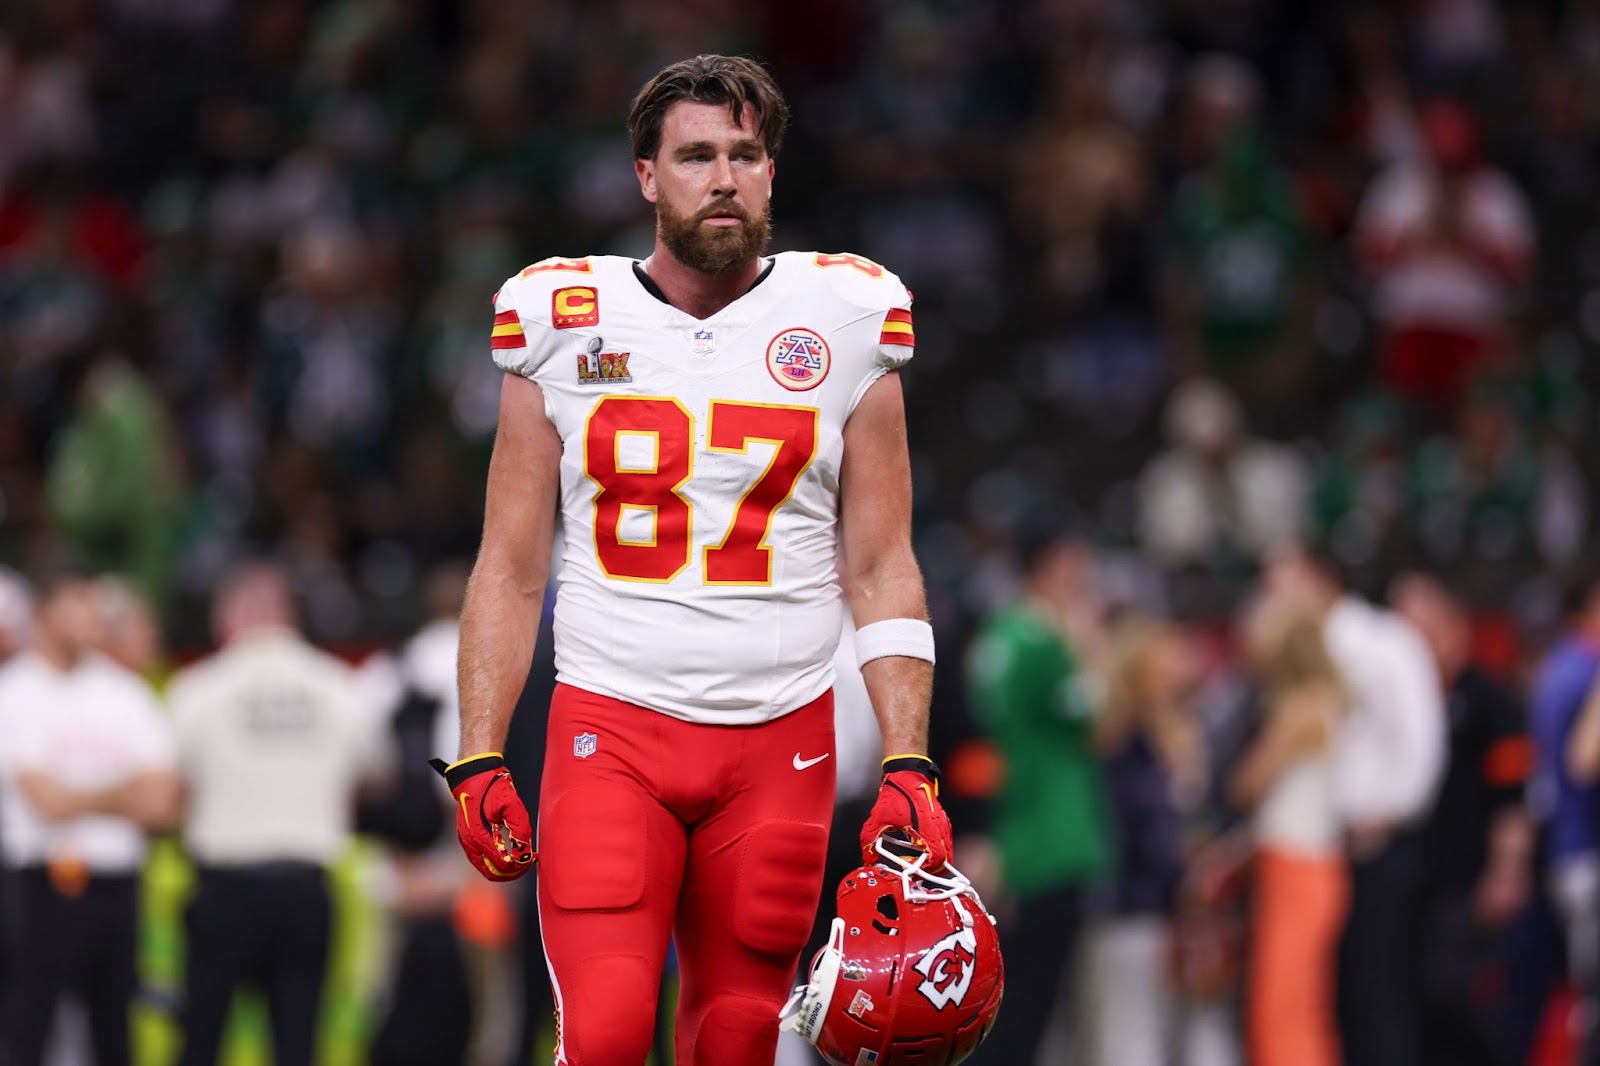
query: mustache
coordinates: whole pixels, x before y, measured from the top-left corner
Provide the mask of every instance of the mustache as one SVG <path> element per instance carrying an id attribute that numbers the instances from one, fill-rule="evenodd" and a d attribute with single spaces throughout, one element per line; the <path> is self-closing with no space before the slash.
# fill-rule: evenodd
<path id="1" fill-rule="evenodd" d="M 751 219 L 748 213 L 736 203 L 730 199 L 724 199 L 711 204 L 694 216 L 693 221 L 696 226 L 713 215 L 730 214 L 739 219 L 742 223 L 749 224 Z"/>

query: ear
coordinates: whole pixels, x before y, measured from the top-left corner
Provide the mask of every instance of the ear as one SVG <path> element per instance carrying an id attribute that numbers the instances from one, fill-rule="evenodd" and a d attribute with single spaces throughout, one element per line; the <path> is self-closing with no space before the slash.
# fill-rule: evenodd
<path id="1" fill-rule="evenodd" d="M 656 182 L 655 167 L 653 160 L 641 158 L 635 160 L 636 175 L 639 181 L 642 195 L 647 202 L 654 204 L 658 201 L 658 194 Z"/>
<path id="2" fill-rule="evenodd" d="M 775 160 L 769 155 L 768 166 L 769 186 L 775 177 Z"/>

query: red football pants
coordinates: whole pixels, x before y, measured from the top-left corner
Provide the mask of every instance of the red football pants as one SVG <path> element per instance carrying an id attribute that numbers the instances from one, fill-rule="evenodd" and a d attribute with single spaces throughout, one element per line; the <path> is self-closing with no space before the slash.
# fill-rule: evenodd
<path id="1" fill-rule="evenodd" d="M 771 1066 L 775 1053 L 778 1019 L 818 904 L 835 787 L 832 692 L 775 722 L 743 727 L 692 724 L 630 704 L 561 684 L 552 699 L 538 826 L 540 924 L 558 1009 L 557 1066 L 643 1066 L 651 1044 L 659 984 L 670 936 L 676 943 L 681 980 L 676 1041 L 678 1066 Z"/>

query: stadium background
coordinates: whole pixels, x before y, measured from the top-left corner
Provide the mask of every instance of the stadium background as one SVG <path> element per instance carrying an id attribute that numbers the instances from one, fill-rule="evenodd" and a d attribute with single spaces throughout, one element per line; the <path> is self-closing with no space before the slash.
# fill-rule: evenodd
<path id="1" fill-rule="evenodd" d="M 1444 571 L 1480 613 L 1483 649 L 1514 679 L 1553 632 L 1559 580 L 1578 563 L 1592 520 L 1595 346 L 1600 340 L 1599 156 L 1600 4 L 1456 0 L 1366 3 L 1045 0 L 788 4 L 377 0 L 16 0 L 0 16 L 0 559 L 21 568 L 56 544 L 134 581 L 157 605 L 174 662 L 206 650 L 205 596 L 224 567 L 251 551 L 271 552 L 292 569 L 316 639 L 355 658 L 392 644 L 420 623 L 423 574 L 475 548 L 498 376 L 487 357 L 490 293 L 519 266 L 549 255 L 648 252 L 651 220 L 638 197 L 621 122 L 633 90 L 662 63 L 704 50 L 755 54 L 773 66 L 795 115 L 778 167 L 775 248 L 849 249 L 888 264 L 915 291 L 920 349 L 905 376 L 916 475 L 918 543 L 951 662 L 972 624 L 1014 587 L 1011 534 L 1040 514 L 1060 515 L 1095 541 L 1116 596 L 1198 623 L 1217 643 L 1259 560 L 1246 524 L 1178 550 L 1146 542 L 1141 478 L 1171 445 L 1163 406 L 1178 382 L 1208 373 L 1240 398 L 1245 425 L 1293 475 L 1284 503 L 1292 525 L 1330 545 L 1375 590 L 1405 565 Z M 1454 322 L 1471 375 L 1409 378 L 1378 300 L 1389 267 L 1362 244 L 1361 205 L 1384 171 L 1463 135 L 1527 202 L 1527 232 L 1494 273 L 1490 300 Z M 330 1062 L 357 1061 L 369 955 L 355 863 L 345 875 L 346 924 L 329 1013 Z M 148 965 L 157 984 L 172 977 L 181 862 L 155 863 Z M 955 676 L 942 709 L 947 744 L 968 733 Z M 141 1024 L 149 1063 L 166 1039 L 154 1009 Z"/>

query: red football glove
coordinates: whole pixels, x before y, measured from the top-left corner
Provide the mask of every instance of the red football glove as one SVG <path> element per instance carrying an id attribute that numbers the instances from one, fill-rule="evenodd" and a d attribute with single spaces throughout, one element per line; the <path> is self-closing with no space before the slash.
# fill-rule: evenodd
<path id="1" fill-rule="evenodd" d="M 874 845 L 884 832 L 900 833 L 915 847 L 929 855 L 928 869 L 937 870 L 950 863 L 953 851 L 951 822 L 938 801 L 939 770 L 927 756 L 895 756 L 884 761 L 883 768 L 885 772 L 878 798 L 865 823 L 860 838 L 864 861 L 870 864 L 879 858 Z"/>
<path id="2" fill-rule="evenodd" d="M 510 881 L 522 876 L 537 859 L 531 846 L 532 832 L 531 820 L 499 753 L 486 753 L 446 766 L 442 760 L 434 759 L 429 762 L 445 779 L 457 804 L 456 827 L 459 841 L 476 871 L 490 881 Z"/>

